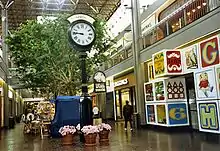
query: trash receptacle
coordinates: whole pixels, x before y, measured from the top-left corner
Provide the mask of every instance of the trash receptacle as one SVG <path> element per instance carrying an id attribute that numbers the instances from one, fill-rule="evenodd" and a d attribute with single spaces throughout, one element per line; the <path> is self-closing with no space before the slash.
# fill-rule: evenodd
<path id="1" fill-rule="evenodd" d="M 133 123 L 134 127 L 137 129 L 141 128 L 140 127 L 140 118 L 139 113 L 134 113 L 133 118 L 134 116 Z"/>
<path id="2" fill-rule="evenodd" d="M 14 128 L 15 124 L 15 120 L 13 116 L 10 116 L 9 119 L 9 127 L 10 129 Z"/>

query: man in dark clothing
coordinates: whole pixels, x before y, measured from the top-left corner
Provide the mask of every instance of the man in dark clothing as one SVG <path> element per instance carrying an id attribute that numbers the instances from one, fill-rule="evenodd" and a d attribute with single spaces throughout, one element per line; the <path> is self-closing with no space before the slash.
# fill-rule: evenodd
<path id="1" fill-rule="evenodd" d="M 134 130 L 132 128 L 132 122 L 133 108 L 130 104 L 129 106 L 129 101 L 126 101 L 126 104 L 123 108 L 123 114 L 125 121 L 125 130 L 127 130 L 127 126 L 128 120 L 130 123 L 130 130 Z"/>

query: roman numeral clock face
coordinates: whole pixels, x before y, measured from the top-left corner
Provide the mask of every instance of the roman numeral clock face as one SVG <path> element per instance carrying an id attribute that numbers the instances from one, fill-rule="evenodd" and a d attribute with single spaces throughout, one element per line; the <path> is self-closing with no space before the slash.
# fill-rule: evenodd
<path id="1" fill-rule="evenodd" d="M 92 26 L 86 23 L 82 23 L 82 22 L 80 23 L 76 23 L 76 24 L 72 26 L 71 32 L 71 36 L 74 42 L 79 45 L 82 46 L 86 46 L 91 44 L 94 40 L 95 36 L 93 28 L 91 27 Z"/>

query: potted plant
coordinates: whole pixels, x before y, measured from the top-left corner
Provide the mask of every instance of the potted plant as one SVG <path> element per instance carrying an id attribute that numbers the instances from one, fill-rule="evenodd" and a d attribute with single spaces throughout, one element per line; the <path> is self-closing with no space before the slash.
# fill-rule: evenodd
<path id="1" fill-rule="evenodd" d="M 66 125 L 68 126 L 64 126 L 59 129 L 59 133 L 63 136 L 62 139 L 63 146 L 64 145 L 72 145 L 73 143 L 73 137 L 76 132 L 76 128 L 73 126 Z"/>
<path id="2" fill-rule="evenodd" d="M 102 123 L 98 125 L 99 135 L 99 141 L 102 142 L 109 142 L 109 133 L 111 130 L 111 126 L 108 124 Z"/>
<path id="3" fill-rule="evenodd" d="M 96 140 L 97 134 L 99 131 L 97 126 L 87 125 L 89 126 L 83 126 L 83 128 L 81 130 L 82 134 L 83 133 L 85 140 L 85 145 L 88 146 L 95 146 L 96 144 Z"/>

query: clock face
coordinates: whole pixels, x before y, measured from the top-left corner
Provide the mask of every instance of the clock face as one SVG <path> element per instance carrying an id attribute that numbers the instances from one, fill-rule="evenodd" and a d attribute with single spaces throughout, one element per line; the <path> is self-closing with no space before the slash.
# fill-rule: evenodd
<path id="1" fill-rule="evenodd" d="M 72 26 L 71 31 L 71 36 L 73 41 L 77 44 L 83 46 L 85 46 L 89 45 L 94 41 L 95 37 L 94 29 L 91 27 L 92 26 L 86 23 L 80 22 Z"/>

